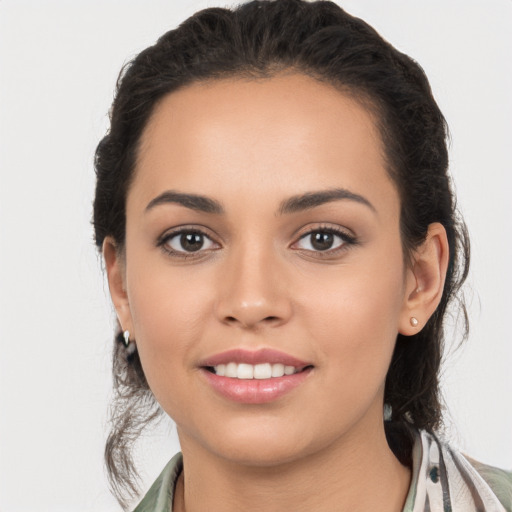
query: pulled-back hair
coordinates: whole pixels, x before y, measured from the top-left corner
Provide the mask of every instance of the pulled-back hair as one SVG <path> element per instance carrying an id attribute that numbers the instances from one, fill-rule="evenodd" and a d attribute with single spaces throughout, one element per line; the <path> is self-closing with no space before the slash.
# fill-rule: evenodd
<path id="1" fill-rule="evenodd" d="M 443 350 L 443 323 L 449 303 L 455 298 L 467 330 L 467 318 L 464 304 L 456 295 L 467 275 L 469 260 L 469 243 L 463 221 L 458 217 L 448 174 L 447 131 L 445 120 L 434 99 L 426 75 L 417 63 L 394 48 L 365 22 L 348 14 L 335 4 L 327 1 L 307 2 L 303 0 L 251 1 L 234 9 L 210 8 L 197 13 L 159 39 L 155 45 L 144 50 L 121 71 L 110 116 L 110 130 L 97 146 L 95 162 L 97 181 L 94 205 L 95 244 L 100 248 L 106 236 L 112 237 L 121 251 L 124 247 L 126 195 L 133 177 L 141 134 L 159 101 L 169 93 L 193 83 L 230 77 L 269 78 L 286 71 L 302 73 L 332 85 L 360 102 L 373 115 L 382 138 L 387 169 L 397 188 L 401 203 L 400 229 L 405 260 L 425 240 L 429 224 L 439 222 L 445 227 L 448 239 L 450 258 L 442 299 L 437 309 L 421 331 L 409 337 L 398 334 L 385 388 L 385 402 L 392 406 L 392 420 L 385 423 L 388 441 L 401 461 L 407 463 L 409 452 L 403 436 L 412 427 L 436 432 L 442 426 L 442 405 L 439 389 L 439 372 Z M 113 489 L 121 503 L 125 503 L 123 496 L 137 494 L 136 473 L 131 453 L 133 443 L 148 424 L 162 413 L 149 388 L 137 352 L 129 357 L 122 343 L 116 341 L 113 354 L 114 396 L 111 413 L 111 429 L 106 448 L 107 469 Z"/>

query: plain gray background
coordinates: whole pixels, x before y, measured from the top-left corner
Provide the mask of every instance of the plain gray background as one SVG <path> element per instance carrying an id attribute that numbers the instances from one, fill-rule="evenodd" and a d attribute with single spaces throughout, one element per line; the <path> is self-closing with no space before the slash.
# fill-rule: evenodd
<path id="1" fill-rule="evenodd" d="M 115 511 L 120 509 L 108 493 L 102 460 L 110 382 L 110 353 L 114 319 L 98 256 L 93 245 L 90 221 L 94 183 L 93 152 L 105 129 L 116 76 L 124 62 L 197 9 L 234 3 L 229 1 L 93 0 L 83 1 L 0 0 L 0 512 Z M 350 12 L 363 17 L 395 45 L 418 60 L 425 69 L 452 132 L 451 166 L 460 203 L 472 236 L 473 256 L 468 295 L 473 297 L 470 311 L 472 330 L 468 344 L 450 356 L 444 372 L 445 395 L 449 409 L 447 438 L 475 458 L 512 469 L 512 338 L 510 334 L 512 311 L 512 206 L 512 98 L 512 0 L 471 1 L 349 0 L 338 2 Z M 171 423 L 162 425 L 139 450 L 145 486 L 149 485 L 178 447 Z"/>

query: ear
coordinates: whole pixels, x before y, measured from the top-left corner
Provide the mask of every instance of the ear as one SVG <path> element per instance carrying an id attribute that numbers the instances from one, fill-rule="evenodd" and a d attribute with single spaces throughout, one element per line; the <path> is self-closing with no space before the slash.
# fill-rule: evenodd
<path id="1" fill-rule="evenodd" d="M 105 263 L 110 293 L 122 330 L 128 330 L 133 333 L 131 315 L 128 298 L 126 291 L 125 266 L 124 258 L 115 241 L 110 237 L 105 237 L 102 247 L 102 251 Z"/>
<path id="2" fill-rule="evenodd" d="M 425 241 L 415 250 L 406 276 L 404 302 L 399 323 L 399 333 L 409 336 L 416 334 L 421 330 L 435 311 L 441 300 L 449 261 L 449 246 L 445 229 L 441 223 L 431 223 L 429 227 Z M 417 324 L 413 319 L 417 319 Z"/>

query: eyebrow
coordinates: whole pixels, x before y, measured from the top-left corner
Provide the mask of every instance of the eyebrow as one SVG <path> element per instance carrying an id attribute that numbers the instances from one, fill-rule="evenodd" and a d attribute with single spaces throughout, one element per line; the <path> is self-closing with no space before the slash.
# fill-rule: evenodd
<path id="1" fill-rule="evenodd" d="M 208 197 L 194 194 L 182 193 L 174 191 L 167 191 L 152 199 L 146 207 L 146 212 L 159 205 L 168 204 L 177 204 L 196 211 L 213 214 L 221 214 L 225 212 L 221 204 L 217 201 Z"/>
<path id="2" fill-rule="evenodd" d="M 365 197 L 342 188 L 336 188 L 322 191 L 310 192 L 291 197 L 281 203 L 278 212 L 280 215 L 289 214 L 310 209 L 331 202 L 339 200 L 349 200 L 362 204 L 366 206 L 376 213 L 376 209 Z M 146 212 L 154 208 L 159 205 L 168 204 L 177 204 L 196 211 L 212 214 L 222 214 L 225 212 L 221 203 L 209 197 L 195 194 L 183 193 L 170 190 L 162 193 L 150 201 L 145 210 Z"/>
<path id="3" fill-rule="evenodd" d="M 282 202 L 279 209 L 279 214 L 288 214 L 306 210 L 331 202 L 339 200 L 350 200 L 364 205 L 371 209 L 374 213 L 377 213 L 375 207 L 371 204 L 369 200 L 362 196 L 342 188 L 336 188 L 323 191 L 312 192 L 294 196 Z"/>

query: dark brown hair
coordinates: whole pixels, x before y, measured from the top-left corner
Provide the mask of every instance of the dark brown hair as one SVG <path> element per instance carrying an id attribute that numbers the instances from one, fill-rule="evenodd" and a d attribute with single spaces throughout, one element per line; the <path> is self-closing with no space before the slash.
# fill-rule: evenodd
<path id="1" fill-rule="evenodd" d="M 405 257 L 425 239 L 429 224 L 439 222 L 446 228 L 450 249 L 450 259 L 443 296 L 437 310 L 418 334 L 406 338 L 399 334 L 386 382 L 385 401 L 392 406 L 392 421 L 386 422 L 386 431 L 390 444 L 399 458 L 407 464 L 409 448 L 403 435 L 413 427 L 435 431 L 441 427 L 442 407 L 439 391 L 439 372 L 443 350 L 443 322 L 448 304 L 454 299 L 467 274 L 469 261 L 469 244 L 464 224 L 457 215 L 448 173 L 447 130 L 445 120 L 434 99 L 426 75 L 417 63 L 393 47 L 365 22 L 348 14 L 335 4 L 327 1 L 309 2 L 302 0 L 252 1 L 235 9 L 210 8 L 197 13 L 142 52 L 121 71 L 110 116 L 110 130 L 97 146 L 95 162 L 97 177 L 94 217 L 95 240 L 100 249 L 106 236 L 112 236 L 122 251 L 125 234 L 125 201 L 133 175 L 141 135 L 155 107 L 164 96 L 191 83 L 227 77 L 266 78 L 284 71 L 296 71 L 332 85 L 362 102 L 374 115 L 385 147 L 388 172 L 396 184 L 401 200 L 401 233 Z M 115 342 L 113 363 L 115 395 L 111 413 L 112 427 L 106 447 L 107 467 L 114 491 L 123 504 L 123 493 L 136 494 L 136 474 L 130 448 L 144 427 L 160 415 L 160 409 L 149 389 L 137 352 L 129 360 L 122 344 Z M 467 318 L 463 302 L 457 299 L 466 326 Z"/>

